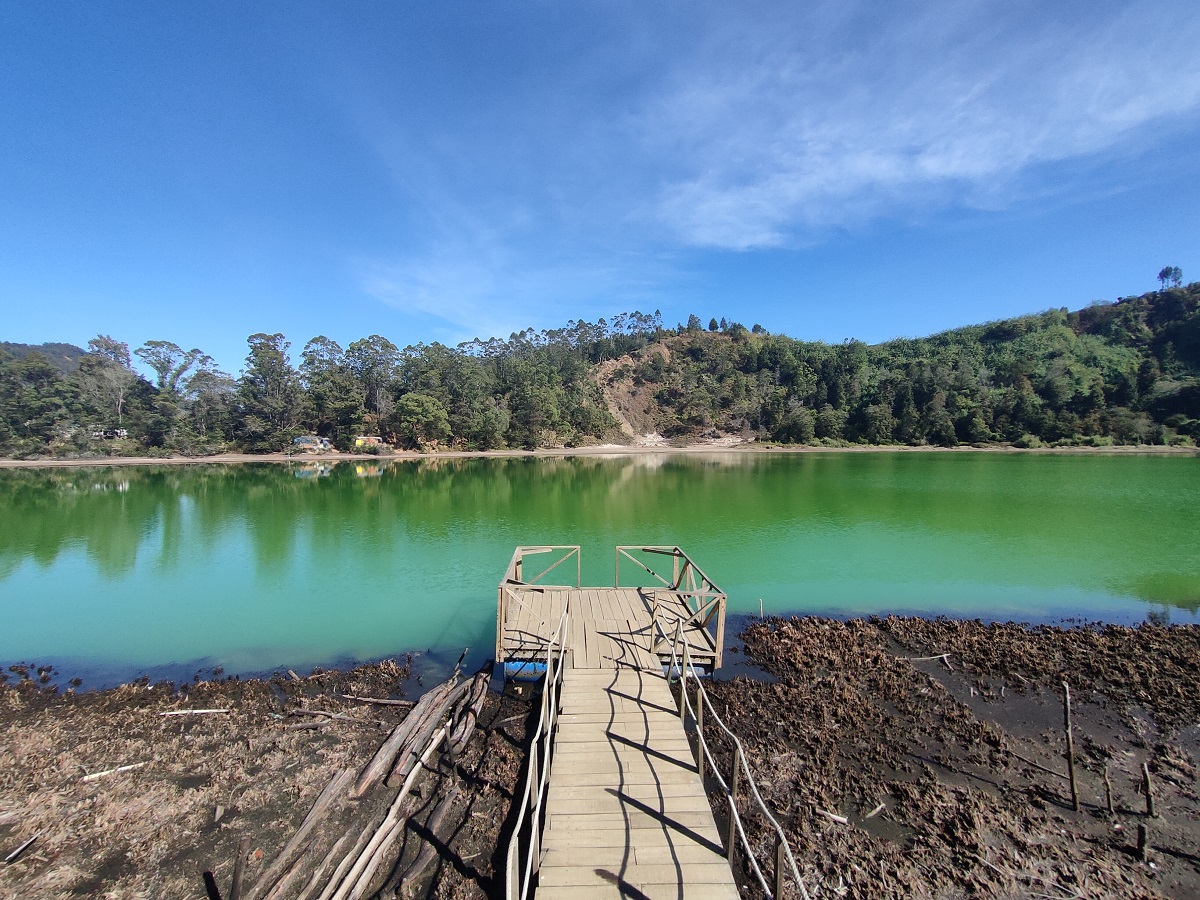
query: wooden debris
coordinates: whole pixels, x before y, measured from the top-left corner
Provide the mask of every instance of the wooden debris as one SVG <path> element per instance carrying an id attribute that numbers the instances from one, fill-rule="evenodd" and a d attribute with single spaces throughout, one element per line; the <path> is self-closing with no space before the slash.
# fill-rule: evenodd
<path id="1" fill-rule="evenodd" d="M 405 896 L 410 896 L 415 886 L 424 876 L 428 870 L 438 859 L 437 847 L 427 839 L 416 858 L 403 874 L 400 879 L 398 894 Z M 457 798 L 458 786 L 454 785 L 441 800 L 429 819 L 425 826 L 432 839 L 437 840 L 439 836 L 438 832 Z"/>
<path id="2" fill-rule="evenodd" d="M 251 898 L 264 898 L 281 878 L 285 876 L 285 872 L 307 845 L 302 848 L 311 831 L 322 819 L 332 803 L 338 799 L 353 776 L 353 770 L 348 768 L 336 773 L 318 797 L 296 833 L 259 880 L 250 894 Z"/>
<path id="3" fill-rule="evenodd" d="M 230 891 L 229 900 L 240 900 L 243 886 L 245 868 L 249 851 L 249 845 L 250 841 L 248 836 L 243 835 L 239 841 L 233 876 Z"/>
<path id="4" fill-rule="evenodd" d="M 10 865 L 16 862 L 20 857 L 41 835 L 44 832 L 40 830 L 4 858 L 5 865 Z"/>
<path id="5" fill-rule="evenodd" d="M 1157 817 L 1152 782 L 1147 762 L 1142 764 L 1143 782 L 1142 788 L 1145 796 L 1146 812 L 1146 816 L 1153 818 Z"/>
<path id="6" fill-rule="evenodd" d="M 141 762 L 119 766 L 114 768 L 93 773 L 85 774 L 81 780 L 85 782 L 93 781 L 111 774 L 115 774 L 133 770 L 150 764 L 148 760 Z"/>
<path id="7" fill-rule="evenodd" d="M 184 709 L 159 712 L 158 715 L 165 717 L 170 716 L 199 715 L 216 714 L 222 714 L 229 713 L 231 710 L 227 708 L 214 708 L 210 709 Z"/>
<path id="8" fill-rule="evenodd" d="M 818 814 L 823 816 L 832 822 L 844 825 L 849 823 L 848 818 L 827 811 L 819 808 L 815 809 Z"/>
<path id="9" fill-rule="evenodd" d="M 864 817 L 864 820 L 868 820 L 873 818 L 885 810 L 885 803 L 881 802 L 870 812 Z"/>
<path id="10" fill-rule="evenodd" d="M 417 767 L 424 747 L 440 724 L 445 721 L 451 709 L 467 692 L 472 683 L 468 682 L 452 688 L 438 703 L 429 710 L 424 721 L 419 723 L 414 730 L 412 737 L 400 751 L 386 781 L 388 787 L 393 787 L 407 779 L 408 775 Z M 449 733 L 450 723 L 444 729 Z"/>
<path id="11" fill-rule="evenodd" d="M 1073 811 L 1080 812 L 1080 804 L 1076 780 L 1073 736 L 1071 718 L 1071 702 L 1070 689 L 1067 682 L 1063 681 L 1064 726 L 1066 738 L 1066 756 Z"/>
<path id="12" fill-rule="evenodd" d="M 371 704 L 390 706 L 415 706 L 417 701 L 367 697 L 345 694 L 338 695 L 344 699 Z"/>
<path id="13" fill-rule="evenodd" d="M 425 764 L 449 733 L 450 727 L 447 723 L 431 740 L 419 759 L 420 765 L 413 767 L 380 825 L 350 867 L 344 881 L 331 893 L 328 886 L 322 897 L 326 900 L 357 900 L 365 894 L 384 859 L 390 851 L 392 841 L 402 828 L 409 815 L 407 808 L 408 795 Z"/>
<path id="14" fill-rule="evenodd" d="M 448 751 L 452 757 L 456 757 L 465 749 L 473 734 L 490 686 L 490 673 L 480 672 L 475 675 L 456 719 L 455 725 L 448 742 Z"/>
<path id="15" fill-rule="evenodd" d="M 427 692 L 399 725 L 395 728 L 360 774 L 351 793 L 355 797 L 361 797 L 390 772 L 394 761 L 410 740 L 425 722 L 431 710 L 440 704 L 454 687 L 452 679 Z"/>

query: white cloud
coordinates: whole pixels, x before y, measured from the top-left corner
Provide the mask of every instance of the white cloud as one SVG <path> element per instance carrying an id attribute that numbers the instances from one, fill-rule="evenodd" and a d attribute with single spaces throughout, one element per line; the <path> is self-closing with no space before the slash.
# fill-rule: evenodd
<path id="1" fill-rule="evenodd" d="M 1186 2 L 1044 4 L 1038 0 L 931 1 L 922 4 L 753 2 L 693 8 L 685 17 L 676 7 L 604 7 L 614 19 L 585 51 L 568 57 L 517 47 L 511 84 L 499 70 L 485 98 L 431 82 L 446 105 L 415 110 L 368 95 L 350 115 L 388 172 L 399 204 L 413 220 L 395 251 L 358 266 L 364 290 L 398 308 L 440 319 L 456 334 L 481 336 L 656 303 L 655 292 L 684 285 L 685 271 L 669 261 L 678 252 L 810 246 L 833 230 L 884 218 L 910 220 L 955 207 L 1000 209 L 1020 199 L 1066 191 L 1040 168 L 1150 145 L 1171 129 L 1195 127 L 1200 101 L 1200 19 Z M 473 48 L 454 48 L 465 59 Z"/>
<path id="2" fill-rule="evenodd" d="M 647 149 L 667 159 L 671 172 L 649 211 L 686 244 L 735 249 L 789 244 L 813 229 L 843 226 L 935 201 L 964 203 L 1035 166 L 1113 150 L 1140 130 L 1194 122 L 1200 99 L 1200 59 L 1187 50 L 1200 39 L 1200 19 L 1185 6 L 1142 2 L 1111 14 L 1102 6 L 1085 6 L 1075 18 L 1054 18 L 1052 6 L 1002 3 L 924 5 L 921 15 L 863 23 L 824 12 L 764 23 L 760 31 L 728 46 L 709 47 L 685 63 L 640 117 Z"/>

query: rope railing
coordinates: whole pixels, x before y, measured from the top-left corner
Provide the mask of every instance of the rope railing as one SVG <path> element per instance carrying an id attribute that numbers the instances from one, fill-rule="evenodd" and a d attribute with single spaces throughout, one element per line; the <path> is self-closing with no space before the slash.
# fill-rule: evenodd
<path id="1" fill-rule="evenodd" d="M 530 885 L 540 866 L 541 850 L 541 834 L 544 818 L 544 802 L 549 781 L 556 723 L 560 709 L 559 697 L 563 679 L 566 637 L 569 633 L 569 602 L 552 637 L 548 639 L 545 652 L 546 666 L 545 684 L 542 692 L 537 725 L 530 744 L 529 762 L 517 818 L 513 828 L 506 860 L 506 900 L 525 900 L 529 895 Z M 527 823 L 528 833 L 524 866 L 520 865 L 520 846 Z"/>
<path id="2" fill-rule="evenodd" d="M 696 705 L 694 709 L 688 694 L 687 683 L 692 674 L 690 648 L 683 631 L 683 622 L 677 622 L 674 634 L 669 636 L 656 619 L 653 624 L 671 648 L 671 670 L 680 672 L 680 690 L 679 713 L 681 719 L 692 718 L 697 736 L 697 768 L 703 782 L 707 766 L 723 793 L 729 810 L 729 818 L 725 837 L 726 853 L 732 867 L 739 839 L 751 868 L 767 898 L 778 900 L 782 897 L 785 876 L 789 871 L 803 900 L 811 900 L 783 830 L 763 800 L 747 762 L 742 743 L 722 720 L 699 679 L 692 678 L 696 685 Z M 738 808 L 739 790 L 743 776 L 751 794 L 760 811 L 775 833 L 775 855 L 772 883 L 768 882 L 748 837 Z M 728 783 L 722 775 L 704 733 L 705 706 L 719 730 L 727 736 L 733 747 L 733 762 Z M 681 661 L 678 650 L 680 644 L 683 648 Z"/>

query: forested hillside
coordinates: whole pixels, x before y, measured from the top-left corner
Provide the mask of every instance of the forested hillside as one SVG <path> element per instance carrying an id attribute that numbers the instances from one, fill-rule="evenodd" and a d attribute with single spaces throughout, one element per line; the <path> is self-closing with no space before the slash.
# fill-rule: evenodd
<path id="1" fill-rule="evenodd" d="M 294 361 L 282 334 L 251 335 L 245 366 L 238 378 L 220 371 L 202 351 L 154 339 L 135 349 L 106 335 L 95 338 L 72 369 L 70 351 L 56 344 L 56 360 L 18 344 L 19 356 L 0 350 L 0 453 L 11 456 L 279 451 L 303 434 L 317 434 L 348 450 L 358 435 L 374 434 L 395 446 L 426 449 L 569 446 L 639 439 L 648 432 L 677 443 L 722 435 L 800 444 L 1091 444 L 1194 444 L 1200 437 L 1200 282 L 1070 312 L 1062 309 L 883 344 L 805 342 L 720 319 L 665 328 L 659 315 L 625 314 L 595 323 L 572 321 L 562 328 L 446 347 L 436 343 L 400 347 L 376 334 L 343 347 L 321 335 L 306 343 Z M 134 371 L 134 355 L 155 375 L 151 382 Z"/>

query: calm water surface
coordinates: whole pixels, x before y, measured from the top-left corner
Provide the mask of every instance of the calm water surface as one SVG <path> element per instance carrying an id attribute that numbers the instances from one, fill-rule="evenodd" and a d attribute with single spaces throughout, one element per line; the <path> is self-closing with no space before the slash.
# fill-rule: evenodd
<path id="1" fill-rule="evenodd" d="M 819 453 L 780 455 L 735 454 L 444 460 L 407 462 L 0 471 L 0 662 L 47 661 L 96 683 L 205 665 L 241 673 L 375 658 L 429 648 L 444 654 L 468 645 L 485 656 L 494 642 L 495 587 L 517 543 L 582 544 L 584 583 L 611 584 L 616 543 L 680 544 L 729 594 L 733 612 L 809 612 L 840 615 L 899 611 L 1019 620 L 1200 621 L 1200 459 L 1193 457 L 1063 456 L 980 453 Z"/>

